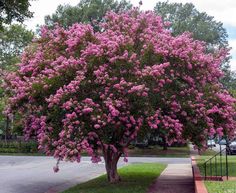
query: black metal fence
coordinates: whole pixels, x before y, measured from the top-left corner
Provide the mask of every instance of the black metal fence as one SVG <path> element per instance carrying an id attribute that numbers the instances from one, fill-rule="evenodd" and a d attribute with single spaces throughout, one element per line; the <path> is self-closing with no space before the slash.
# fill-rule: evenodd
<path id="1" fill-rule="evenodd" d="M 207 180 L 222 180 L 225 176 L 228 181 L 229 173 L 229 161 L 228 159 L 227 148 L 223 148 L 225 149 L 221 149 L 220 152 L 219 152 L 209 159 L 204 163 L 204 179 Z"/>

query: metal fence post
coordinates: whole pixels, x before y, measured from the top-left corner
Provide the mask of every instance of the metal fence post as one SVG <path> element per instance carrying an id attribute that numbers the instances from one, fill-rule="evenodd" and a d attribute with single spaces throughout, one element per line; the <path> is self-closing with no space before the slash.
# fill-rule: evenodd
<path id="1" fill-rule="evenodd" d="M 206 168 L 207 170 L 206 163 L 204 163 L 205 173 L 205 181 L 206 179 L 207 173 Z"/>
<path id="2" fill-rule="evenodd" d="M 226 175 L 228 181 L 228 161 L 227 148 L 229 147 L 226 147 L 226 153 L 225 151 L 226 155 Z"/>

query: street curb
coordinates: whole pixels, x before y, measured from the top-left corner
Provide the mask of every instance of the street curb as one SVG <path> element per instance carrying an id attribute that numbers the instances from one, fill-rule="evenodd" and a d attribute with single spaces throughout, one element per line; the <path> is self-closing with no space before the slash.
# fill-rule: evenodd
<path id="1" fill-rule="evenodd" d="M 192 166 L 193 176 L 195 187 L 195 193 L 208 193 L 207 189 L 206 188 L 203 180 L 202 179 L 202 175 L 201 177 L 200 171 L 197 165 L 196 160 L 194 156 L 191 156 L 191 162 Z"/>

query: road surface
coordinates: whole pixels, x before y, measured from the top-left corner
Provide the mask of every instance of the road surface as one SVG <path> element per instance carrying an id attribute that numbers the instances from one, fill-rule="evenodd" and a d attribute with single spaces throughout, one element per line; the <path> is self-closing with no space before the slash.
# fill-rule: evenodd
<path id="1" fill-rule="evenodd" d="M 213 148 L 209 147 L 209 149 L 211 149 L 217 152 L 217 153 L 220 152 L 220 145 L 218 144 L 216 144 L 216 147 L 211 147 Z M 221 145 L 221 146 L 222 151 L 225 147 L 226 149 L 226 145 Z"/>
<path id="2" fill-rule="evenodd" d="M 81 183 L 98 176 L 105 172 L 104 164 L 103 160 L 100 164 L 95 164 L 91 163 L 90 158 L 84 157 L 80 163 L 60 162 L 60 170 L 58 173 L 54 173 L 52 168 L 56 165 L 56 160 L 50 157 L 32 156 L 0 156 L 0 193 L 53 193 L 57 192 L 62 191 L 74 185 Z M 167 158 L 139 157 L 131 157 L 129 159 L 129 163 L 157 162 L 161 163 L 172 164 L 190 164 L 190 158 Z M 120 159 L 118 166 L 120 167 L 126 164 Z"/>

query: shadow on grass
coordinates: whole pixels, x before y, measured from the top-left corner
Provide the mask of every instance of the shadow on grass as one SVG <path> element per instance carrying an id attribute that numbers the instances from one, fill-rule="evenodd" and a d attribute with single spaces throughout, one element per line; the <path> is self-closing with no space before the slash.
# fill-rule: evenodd
<path id="1" fill-rule="evenodd" d="M 101 176 L 95 179 L 82 184 L 80 184 L 63 192 L 64 193 L 146 193 L 147 190 L 150 184 L 159 176 L 166 166 L 167 165 L 161 164 L 151 163 L 153 164 L 135 164 L 123 167 L 124 168 L 119 169 L 119 173 L 121 177 L 122 181 L 116 184 L 111 184 L 107 182 L 106 175 Z"/>

